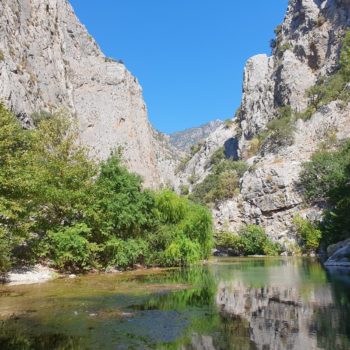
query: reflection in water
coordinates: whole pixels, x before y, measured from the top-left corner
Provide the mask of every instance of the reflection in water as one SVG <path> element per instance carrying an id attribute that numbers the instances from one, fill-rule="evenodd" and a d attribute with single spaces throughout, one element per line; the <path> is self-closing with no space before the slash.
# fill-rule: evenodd
<path id="1" fill-rule="evenodd" d="M 327 272 L 316 262 L 304 259 L 257 259 L 220 259 L 205 267 L 195 267 L 184 270 L 172 270 L 162 273 L 126 278 L 104 276 L 81 278 L 74 281 L 57 281 L 40 286 L 0 288 L 0 318 L 4 320 L 0 327 L 0 349 L 51 349 L 58 350 L 89 349 L 175 349 L 187 350 L 276 349 L 350 349 L 350 274 L 344 270 Z"/>

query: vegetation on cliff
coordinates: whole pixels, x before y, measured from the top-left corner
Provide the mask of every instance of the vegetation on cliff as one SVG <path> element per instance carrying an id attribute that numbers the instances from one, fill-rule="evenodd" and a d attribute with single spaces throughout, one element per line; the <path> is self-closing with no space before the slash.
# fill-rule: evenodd
<path id="1" fill-rule="evenodd" d="M 185 265 L 208 257 L 211 249 L 212 223 L 210 214 L 205 208 L 167 190 L 157 193 L 142 188 L 142 181 L 140 177 L 127 171 L 120 159 L 120 154 L 116 153 L 98 167 L 87 157 L 87 150 L 78 145 L 76 132 L 66 116 L 59 114 L 48 117 L 37 118 L 37 128 L 33 130 L 24 130 L 12 114 L 0 104 L 0 269 L 4 272 L 12 265 L 20 265 L 42 261 L 51 261 L 52 265 L 64 270 L 84 270 L 113 266 L 119 268 L 126 268 L 135 264 L 170 266 Z"/>
<path id="2" fill-rule="evenodd" d="M 211 166 L 211 173 L 200 183 L 194 186 L 193 190 L 189 197 L 192 200 L 198 203 L 205 204 L 215 203 L 217 201 L 224 200 L 232 197 L 239 193 L 239 181 L 248 167 L 244 161 L 235 161 L 231 159 L 226 159 L 224 148 L 220 148 L 214 153 L 209 161 L 209 166 Z"/>
<path id="3" fill-rule="evenodd" d="M 320 229 L 322 233 L 322 239 L 327 245 L 350 237 L 350 140 L 340 145 L 338 149 L 329 150 L 321 149 L 312 156 L 311 161 L 304 164 L 304 168 L 301 177 L 301 185 L 304 190 L 305 197 L 311 203 L 321 204 L 327 208 L 324 212 L 324 216 L 320 225 Z"/>

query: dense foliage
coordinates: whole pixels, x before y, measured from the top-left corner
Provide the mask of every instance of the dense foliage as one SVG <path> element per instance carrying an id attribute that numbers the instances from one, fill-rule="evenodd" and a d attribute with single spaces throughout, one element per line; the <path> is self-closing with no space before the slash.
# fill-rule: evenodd
<path id="1" fill-rule="evenodd" d="M 301 245 L 307 253 L 316 252 L 319 247 L 322 236 L 322 232 L 317 226 L 317 224 L 311 222 L 305 219 L 298 215 L 294 219 L 293 221 L 300 240 L 301 239 L 302 243 Z"/>
<path id="2" fill-rule="evenodd" d="M 280 254 L 282 250 L 280 244 L 271 240 L 267 235 L 262 227 L 255 225 L 247 225 L 240 230 L 239 234 L 235 234 L 227 232 L 221 234 L 217 237 L 216 242 L 217 247 L 221 247 L 228 248 L 231 255 L 237 256 L 246 255 L 267 255 L 272 256 Z"/>
<path id="3" fill-rule="evenodd" d="M 86 150 L 78 145 L 77 135 L 68 118 L 64 115 L 38 116 L 36 120 L 37 129 L 33 130 L 23 130 L 15 117 L 0 105 L 0 269 L 3 273 L 12 265 L 37 262 L 41 260 L 52 261 L 53 265 L 63 270 L 84 270 L 114 266 L 118 268 L 126 268 L 135 264 L 170 266 L 189 264 L 208 257 L 210 253 L 212 242 L 212 225 L 210 213 L 204 208 L 167 190 L 156 194 L 142 188 L 142 181 L 140 177 L 131 173 L 122 165 L 119 154 L 114 154 L 98 168 L 88 157 Z"/>
<path id="4" fill-rule="evenodd" d="M 325 212 L 323 221 L 320 227 L 323 239 L 327 243 L 333 243 L 350 237 L 350 140 L 342 145 L 336 150 L 320 150 L 313 155 L 311 161 L 304 164 L 304 169 L 301 175 L 301 185 L 304 190 L 306 198 L 312 203 L 326 203 L 328 208 Z"/>
<path id="5" fill-rule="evenodd" d="M 204 204 L 212 203 L 232 197 L 239 193 L 239 180 L 247 169 L 246 163 L 229 159 L 221 159 L 218 151 L 212 161 L 213 164 L 211 173 L 200 183 L 195 186 L 190 196 L 193 201 Z"/>
<path id="6" fill-rule="evenodd" d="M 340 100 L 346 103 L 350 101 L 350 92 L 348 84 L 350 81 L 350 32 L 347 32 L 343 41 L 340 56 L 340 68 L 333 74 L 329 77 L 322 77 L 318 80 L 317 84 L 308 90 L 309 106 L 306 111 L 300 114 L 300 117 L 308 119 L 319 107 L 336 100 Z"/>

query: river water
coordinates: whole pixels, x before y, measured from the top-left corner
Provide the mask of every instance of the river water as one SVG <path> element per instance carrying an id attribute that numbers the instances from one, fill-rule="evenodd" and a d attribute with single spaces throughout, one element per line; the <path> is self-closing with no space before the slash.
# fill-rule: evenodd
<path id="1" fill-rule="evenodd" d="M 134 349 L 186 349 L 190 350 L 263 349 L 327 349 L 331 350 L 350 349 L 350 273 L 345 270 L 326 271 L 317 261 L 299 258 L 221 258 L 212 260 L 207 266 L 197 266 L 186 269 L 154 270 L 140 271 L 117 275 L 95 275 L 69 279 L 61 279 L 40 285 L 20 286 L 0 286 L 0 350 L 11 350 Z"/>

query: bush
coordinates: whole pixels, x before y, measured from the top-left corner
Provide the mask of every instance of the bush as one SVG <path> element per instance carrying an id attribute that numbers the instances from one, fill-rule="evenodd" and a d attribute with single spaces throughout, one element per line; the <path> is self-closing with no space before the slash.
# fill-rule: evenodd
<path id="1" fill-rule="evenodd" d="M 350 174 L 350 142 L 346 141 L 338 150 L 332 151 L 319 151 L 314 154 L 309 162 L 304 163 L 302 172 L 300 178 L 300 184 L 306 198 L 311 203 L 317 203 L 326 204 L 327 209 L 324 212 L 324 217 L 320 227 L 322 234 L 322 239 L 327 245 L 350 237 L 350 186 L 349 182 Z"/>
<path id="2" fill-rule="evenodd" d="M 146 241 L 141 239 L 131 239 L 123 240 L 113 237 L 103 245 L 103 249 L 101 253 L 102 260 L 103 262 L 103 266 L 116 266 L 124 269 L 137 263 L 142 264 L 145 262 L 145 259 L 149 253 L 149 247 Z"/>
<path id="3" fill-rule="evenodd" d="M 3 229 L 0 228 L 0 278 L 2 274 L 3 274 L 10 268 L 11 264 L 11 249 L 9 240 Z"/>
<path id="4" fill-rule="evenodd" d="M 91 195 L 89 199 L 90 202 L 85 210 L 84 216 L 87 223 L 93 230 L 92 234 L 97 243 L 104 242 L 106 238 L 113 236 L 122 239 L 134 238 L 139 236 L 155 224 L 155 219 L 153 213 L 155 202 L 153 194 L 146 190 L 142 190 L 142 179 L 137 175 L 129 173 L 127 169 L 122 164 L 118 154 L 114 153 L 107 161 L 102 163 L 100 174 L 93 185 L 90 191 Z"/>
<path id="5" fill-rule="evenodd" d="M 261 143 L 259 137 L 254 137 L 253 139 L 249 141 L 248 155 L 247 153 L 248 158 L 255 156 L 259 151 L 261 146 Z"/>
<path id="6" fill-rule="evenodd" d="M 204 142 L 199 142 L 198 144 L 191 146 L 190 153 L 192 158 L 196 153 L 198 153 L 204 144 Z"/>
<path id="7" fill-rule="evenodd" d="M 254 141 L 257 147 L 261 147 L 262 145 L 266 145 L 270 148 L 292 145 L 294 140 L 295 124 L 295 117 L 292 110 L 290 106 L 286 106 L 279 109 L 277 117 L 268 123 L 266 127 L 266 130 L 261 132 L 257 137 L 257 141 Z"/>
<path id="8" fill-rule="evenodd" d="M 278 256 L 282 253 L 282 249 L 281 245 L 277 242 L 274 242 L 268 239 L 265 243 L 263 247 L 264 255 L 271 256 Z"/>
<path id="9" fill-rule="evenodd" d="M 279 111 L 278 117 L 267 124 L 269 141 L 275 145 L 280 146 L 287 146 L 292 144 L 294 139 L 294 130 L 295 132 L 294 120 L 292 110 L 290 106 L 285 106 L 287 107 L 282 107 Z"/>
<path id="10" fill-rule="evenodd" d="M 262 227 L 255 225 L 247 225 L 240 230 L 240 234 L 238 235 L 230 233 L 221 233 L 216 240 L 217 247 L 223 247 L 228 248 L 231 250 L 230 254 L 235 255 L 267 255 L 272 256 L 279 255 L 282 250 L 280 244 L 271 240 L 267 235 Z"/>
<path id="11" fill-rule="evenodd" d="M 350 81 L 350 31 L 348 31 L 345 36 L 343 40 L 341 52 L 340 57 L 341 74 L 344 78 L 344 80 L 349 81 Z"/>
<path id="12" fill-rule="evenodd" d="M 180 187 L 180 194 L 185 196 L 188 195 L 189 195 L 190 189 L 189 191 L 189 186 L 187 185 L 182 184 Z"/>
<path id="13" fill-rule="evenodd" d="M 305 117 L 310 117 L 319 107 L 336 100 L 341 100 L 347 103 L 350 101 L 350 92 L 346 85 L 350 80 L 350 32 L 347 32 L 343 41 L 340 56 L 340 68 L 331 77 L 321 77 L 316 84 L 307 91 L 307 95 L 309 98 L 309 107 L 306 112 L 303 113 Z"/>
<path id="14" fill-rule="evenodd" d="M 4 54 L 2 50 L 0 50 L 0 62 L 4 61 L 4 57 L 5 58 Z"/>
<path id="15" fill-rule="evenodd" d="M 219 248 L 230 249 L 230 255 L 235 256 L 245 255 L 244 254 L 244 246 L 242 241 L 239 235 L 234 233 L 228 232 L 219 232 L 221 233 L 217 233 L 216 242 L 216 247 Z"/>
<path id="16" fill-rule="evenodd" d="M 166 249 L 164 255 L 164 265 L 169 266 L 184 266 L 189 265 L 196 262 L 200 259 L 201 254 L 200 253 L 200 247 L 198 243 L 194 242 L 187 238 L 183 237 L 179 237 L 179 238 L 172 242 Z"/>
<path id="17" fill-rule="evenodd" d="M 223 147 L 221 147 L 215 151 L 211 156 L 207 165 L 208 168 L 219 164 L 221 162 L 226 159 L 225 148 Z"/>
<path id="18" fill-rule="evenodd" d="M 310 162 L 303 163 L 303 170 L 300 176 L 300 184 L 304 190 L 304 194 L 309 202 L 326 202 L 337 188 L 339 184 L 345 184 L 347 180 L 346 168 L 350 162 L 350 142 L 340 151 L 318 151 L 313 154 Z"/>
<path id="19" fill-rule="evenodd" d="M 253 225 L 248 225 L 242 229 L 240 233 L 240 236 L 244 251 L 245 255 L 264 255 L 264 246 L 268 238 L 263 228 L 259 226 Z"/>
<path id="20" fill-rule="evenodd" d="M 224 121 L 224 125 L 226 129 L 232 128 L 231 127 L 233 124 L 234 123 L 232 119 L 227 119 Z"/>
<path id="21" fill-rule="evenodd" d="M 74 271 L 86 269 L 94 265 L 94 254 L 97 249 L 96 245 L 89 242 L 89 235 L 91 231 L 85 224 L 78 224 L 71 227 L 62 228 L 58 231 L 49 231 L 46 243 L 48 246 L 49 256 L 53 258 L 56 266 L 57 266 L 61 269 Z"/>
<path id="22" fill-rule="evenodd" d="M 224 160 L 213 166 L 212 172 L 200 183 L 195 186 L 190 196 L 190 199 L 196 202 L 204 204 L 214 203 L 214 202 L 231 198 L 239 193 L 239 180 L 247 169 L 246 163 L 240 161 Z"/>
<path id="23" fill-rule="evenodd" d="M 316 252 L 319 247 L 320 242 L 322 237 L 322 234 L 320 230 L 313 224 L 307 220 L 304 219 L 299 216 L 296 216 L 293 220 L 293 222 L 296 228 L 298 234 L 301 239 L 302 239 L 306 252 L 310 253 L 311 252 Z"/>

